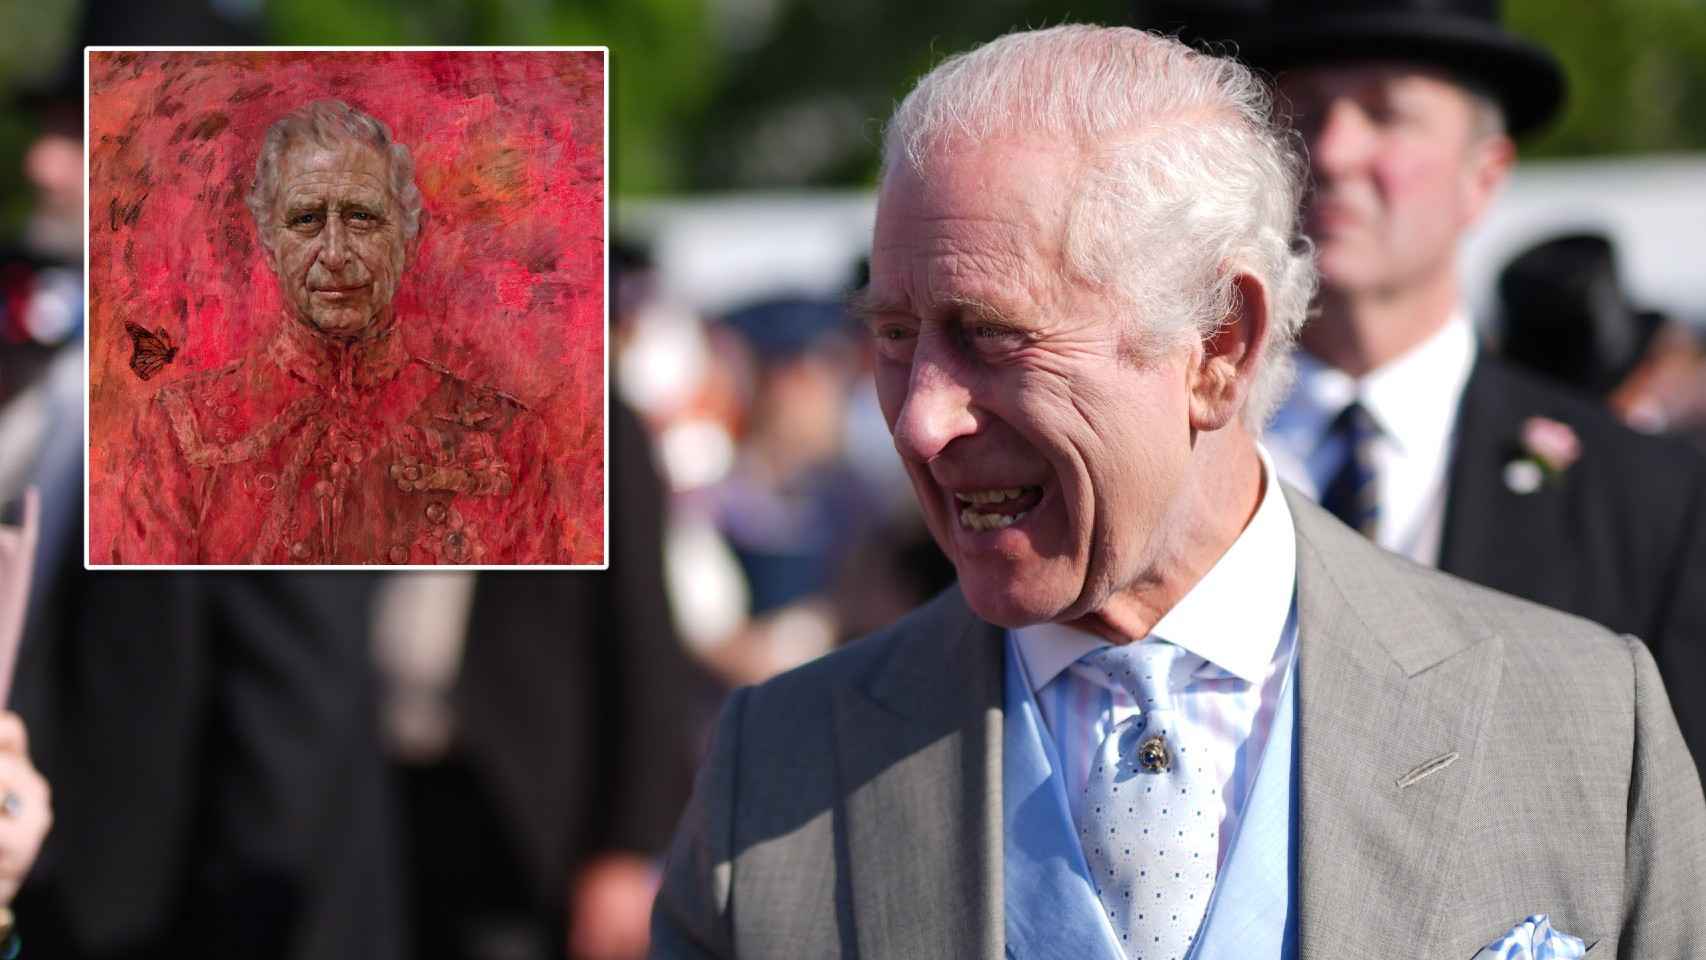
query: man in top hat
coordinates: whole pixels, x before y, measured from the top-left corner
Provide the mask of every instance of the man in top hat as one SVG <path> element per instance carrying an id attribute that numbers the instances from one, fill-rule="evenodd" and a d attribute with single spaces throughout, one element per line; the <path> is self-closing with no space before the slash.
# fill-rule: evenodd
<path id="1" fill-rule="evenodd" d="M 1459 241 L 1488 208 L 1516 158 L 1512 137 L 1538 129 L 1555 114 L 1564 96 L 1564 75 L 1548 52 L 1500 28 L 1495 0 L 1277 0 L 1263 27 L 1240 42 L 1241 56 L 1274 74 L 1307 145 L 1314 187 L 1304 204 L 1304 229 L 1317 246 L 1321 282 L 1316 314 L 1302 332 L 1297 385 L 1265 435 L 1281 474 L 1384 547 L 1457 575 L 1640 636 L 1653 651 L 1698 764 L 1706 759 L 1706 707 L 1695 690 L 1706 678 L 1706 465 L 1681 443 L 1641 436 L 1623 427 L 1597 404 L 1504 364 L 1481 347 L 1465 308 L 1456 261 Z"/>

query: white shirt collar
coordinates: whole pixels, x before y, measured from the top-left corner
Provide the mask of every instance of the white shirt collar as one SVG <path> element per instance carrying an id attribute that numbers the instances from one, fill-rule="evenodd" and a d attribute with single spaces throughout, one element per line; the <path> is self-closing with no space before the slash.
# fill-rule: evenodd
<path id="1" fill-rule="evenodd" d="M 1360 381 L 1305 352 L 1296 352 L 1297 387 L 1268 431 L 1285 436 L 1277 441 L 1296 451 L 1309 450 L 1323 441 L 1331 421 L 1353 400 L 1359 400 L 1380 427 L 1384 437 L 1405 457 L 1430 461 L 1447 449 L 1455 423 L 1458 401 L 1473 364 L 1476 346 L 1474 329 L 1466 313 L 1459 308 L 1437 332 L 1396 359 L 1363 377 Z"/>
<path id="2" fill-rule="evenodd" d="M 1295 586 L 1296 552 L 1294 524 L 1268 451 L 1258 446 L 1264 477 L 1264 494 L 1249 524 L 1216 563 L 1155 626 L 1150 635 L 1174 643 L 1247 682 L 1260 682 L 1266 675 L 1285 628 Z M 1012 631 L 1034 691 L 1040 691 L 1081 656 L 1109 643 L 1096 635 L 1060 624 L 1045 623 Z"/>

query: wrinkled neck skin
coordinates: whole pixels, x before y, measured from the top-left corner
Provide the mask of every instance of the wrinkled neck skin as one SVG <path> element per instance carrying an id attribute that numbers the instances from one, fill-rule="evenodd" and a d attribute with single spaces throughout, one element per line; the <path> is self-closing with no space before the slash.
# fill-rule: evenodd
<path id="1" fill-rule="evenodd" d="M 1437 333 L 1446 325 L 1460 301 L 1456 268 L 1450 268 L 1428 282 L 1411 287 L 1355 293 L 1324 286 L 1316 303 L 1316 313 L 1305 325 L 1299 339 L 1303 349 L 1338 370 L 1359 379 L 1397 359 Z"/>
<path id="2" fill-rule="evenodd" d="M 1177 491 L 1150 548 L 1153 558 L 1135 581 L 1112 593 L 1094 612 L 1065 623 L 1119 645 L 1142 639 L 1201 580 L 1248 526 L 1264 496 L 1264 473 L 1252 434 L 1236 422 L 1216 431 L 1197 432 L 1187 475 Z"/>
<path id="3" fill-rule="evenodd" d="M 309 319 L 294 311 L 286 310 L 286 323 L 291 324 L 307 335 L 306 339 L 311 340 L 328 351 L 335 353 L 373 343 L 388 338 L 394 331 L 395 324 L 393 309 L 388 305 L 364 326 L 345 335 L 320 328 Z"/>

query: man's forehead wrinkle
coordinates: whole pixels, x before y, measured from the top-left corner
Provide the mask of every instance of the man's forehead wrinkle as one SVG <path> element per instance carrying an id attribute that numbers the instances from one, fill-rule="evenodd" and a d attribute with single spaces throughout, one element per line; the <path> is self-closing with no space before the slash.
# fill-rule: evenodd
<path id="1" fill-rule="evenodd" d="M 385 205 L 390 199 L 388 187 L 376 178 L 360 175 L 351 175 L 327 173 L 321 173 L 303 175 L 292 179 L 283 193 L 286 204 L 295 204 L 303 202 L 321 203 L 328 197 L 337 201 Z"/>

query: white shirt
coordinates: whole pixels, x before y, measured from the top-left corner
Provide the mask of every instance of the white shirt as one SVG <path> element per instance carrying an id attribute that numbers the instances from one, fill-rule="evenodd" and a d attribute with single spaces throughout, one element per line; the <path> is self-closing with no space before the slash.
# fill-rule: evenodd
<path id="1" fill-rule="evenodd" d="M 1378 479 L 1378 517 L 1375 540 L 1381 546 L 1429 566 L 1437 564 L 1443 528 L 1449 469 L 1459 406 L 1475 357 L 1475 334 L 1467 315 L 1459 309 L 1439 331 L 1398 358 L 1358 380 L 1303 352 L 1297 354 L 1298 382 L 1263 437 L 1281 477 L 1317 501 L 1346 456 L 1342 443 L 1327 435 L 1334 418 L 1352 401 L 1360 401 L 1380 430 L 1371 448 Z"/>
<path id="2" fill-rule="evenodd" d="M 1295 618 L 1291 617 L 1296 579 L 1296 543 L 1292 517 L 1276 481 L 1272 458 L 1261 450 L 1265 492 L 1248 526 L 1210 569 L 1154 627 L 1149 636 L 1178 645 L 1202 661 L 1181 694 L 1193 702 L 1182 709 L 1179 737 L 1211 769 L 1223 800 L 1220 857 L 1224 859 L 1265 746 L 1285 674 L 1295 646 Z M 1122 688 L 1108 686 L 1106 674 L 1076 662 L 1109 642 L 1093 634 L 1058 624 L 1041 624 L 1012 631 L 1033 693 L 1056 746 L 1074 819 L 1081 822 L 1081 804 L 1091 762 L 1105 734 L 1140 709 Z"/>

